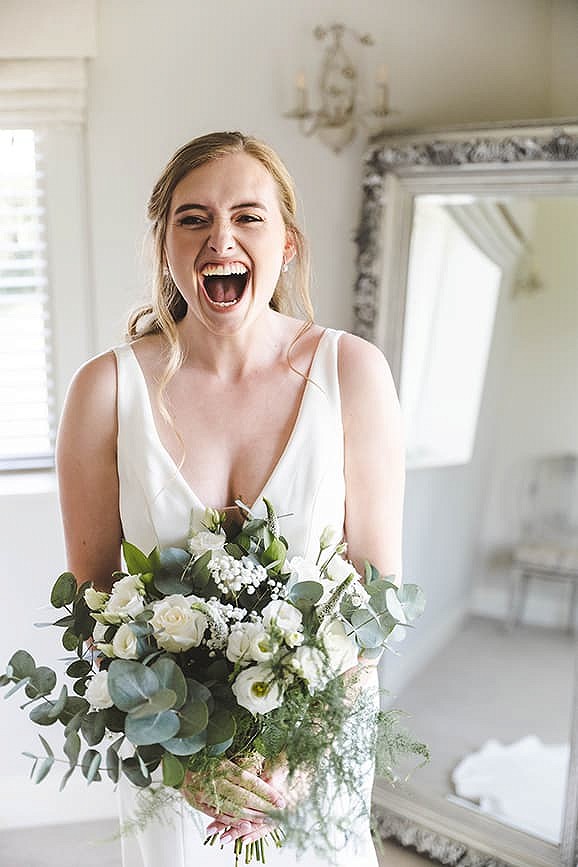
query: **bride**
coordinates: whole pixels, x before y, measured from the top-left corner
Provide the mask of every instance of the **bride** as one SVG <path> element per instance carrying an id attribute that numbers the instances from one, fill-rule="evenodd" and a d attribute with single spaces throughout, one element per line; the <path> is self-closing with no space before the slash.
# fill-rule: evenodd
<path id="1" fill-rule="evenodd" d="M 360 338 L 314 324 L 309 292 L 306 242 L 296 223 L 296 202 L 292 180 L 275 151 L 254 138 L 227 132 L 201 136 L 178 149 L 154 186 L 149 205 L 154 258 L 152 302 L 131 315 L 126 343 L 89 361 L 76 374 L 69 389 L 59 431 L 57 463 L 69 569 L 80 579 L 109 590 L 112 573 L 120 569 L 120 544 L 124 536 L 143 550 L 184 543 L 191 522 L 201 521 L 206 506 L 227 511 L 231 523 L 242 519 L 233 504 L 240 499 L 260 515 L 265 495 L 285 517 L 282 529 L 294 553 L 310 557 L 325 525 L 343 528 L 350 558 L 358 567 L 368 558 L 386 575 L 401 575 L 401 522 L 404 476 L 400 412 L 391 376 L 382 352 Z M 258 775 L 231 765 L 228 789 L 242 809 L 237 816 L 221 816 L 199 779 L 189 789 L 175 822 L 150 821 L 143 832 L 123 839 L 124 867 L 191 867 L 198 864 L 231 864 L 231 848 L 203 848 L 204 834 L 218 832 L 225 845 L 240 836 L 247 843 L 270 831 L 264 810 L 285 801 L 283 767 Z M 372 867 L 377 863 L 367 824 L 338 855 L 338 864 Z M 129 785 L 121 788 L 121 813 L 126 819 L 135 810 Z M 267 858 L 271 865 L 296 863 L 294 854 L 280 849 Z M 369 802 L 372 780 L 369 770 L 361 782 Z M 303 861 L 309 867 L 324 864 L 312 853 Z M 342 293 L 346 285 L 327 287 L 327 291 Z M 370 687 L 375 679 L 375 669 L 364 678 Z M 199 812 L 209 825 L 198 828 Z"/>

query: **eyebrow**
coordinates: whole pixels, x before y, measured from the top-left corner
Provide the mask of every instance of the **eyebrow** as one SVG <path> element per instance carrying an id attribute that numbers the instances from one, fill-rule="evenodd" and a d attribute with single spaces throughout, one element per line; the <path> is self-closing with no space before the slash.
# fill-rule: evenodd
<path id="1" fill-rule="evenodd" d="M 206 206 L 196 203 L 187 203 L 177 207 L 174 213 L 175 215 L 187 210 L 199 210 L 207 212 L 211 209 Z M 255 208 L 267 211 L 267 207 L 261 202 L 256 201 L 254 202 L 245 202 L 232 206 L 230 210 L 233 211 L 238 209 L 251 208 Z"/>

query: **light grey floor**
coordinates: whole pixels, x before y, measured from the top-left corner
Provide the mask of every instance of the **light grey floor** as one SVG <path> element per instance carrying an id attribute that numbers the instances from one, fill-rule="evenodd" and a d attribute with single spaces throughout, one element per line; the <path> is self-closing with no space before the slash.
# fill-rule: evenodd
<path id="1" fill-rule="evenodd" d="M 511 631 L 506 630 L 501 621 L 472 616 L 459 632 L 431 661 L 396 698 L 396 703 L 411 715 L 410 726 L 413 733 L 428 743 L 433 757 L 430 764 L 416 772 L 411 782 L 421 790 L 444 797 L 452 790 L 450 773 L 462 757 L 479 748 L 491 737 L 508 744 L 530 734 L 538 735 L 546 744 L 564 743 L 569 740 L 574 664 L 574 640 L 569 634 L 558 630 L 523 625 Z"/>
<path id="2" fill-rule="evenodd" d="M 111 840 L 118 829 L 114 822 L 96 822 L 37 828 L 29 828 L 0 832 L 0 867 L 120 867 L 120 848 L 118 840 Z M 399 847 L 392 843 L 385 843 L 380 860 L 381 867 L 425 867 L 434 863 L 412 851 Z M 172 867 L 168 864 L 156 867 Z"/>

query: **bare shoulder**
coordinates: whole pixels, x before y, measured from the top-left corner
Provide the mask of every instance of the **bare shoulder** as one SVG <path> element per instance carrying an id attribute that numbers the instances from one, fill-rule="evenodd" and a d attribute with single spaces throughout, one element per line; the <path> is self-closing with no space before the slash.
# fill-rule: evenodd
<path id="1" fill-rule="evenodd" d="M 116 361 L 113 350 L 109 350 L 89 360 L 78 369 L 70 383 L 66 400 L 65 411 L 69 408 L 71 403 L 78 409 L 82 407 L 92 410 L 91 414 L 97 414 L 105 410 L 110 410 L 116 405 L 117 374 Z"/>
<path id="2" fill-rule="evenodd" d="M 360 405 L 372 407 L 375 401 L 391 411 L 395 411 L 398 405 L 397 397 L 392 375 L 386 358 L 378 347 L 358 336 L 348 333 L 342 333 L 339 342 L 338 358 L 339 380 L 344 412 L 347 416 L 349 410 L 356 412 Z"/>

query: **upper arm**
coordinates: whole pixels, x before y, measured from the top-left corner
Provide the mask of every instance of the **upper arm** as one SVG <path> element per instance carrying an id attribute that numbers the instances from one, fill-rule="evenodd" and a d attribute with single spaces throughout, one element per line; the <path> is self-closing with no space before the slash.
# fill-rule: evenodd
<path id="1" fill-rule="evenodd" d="M 401 413 L 394 384 L 388 364 L 380 350 L 372 344 L 350 334 L 342 334 L 339 343 L 339 368 L 345 451 L 346 506 L 345 529 L 349 558 L 360 568 L 366 558 L 385 575 L 394 575 L 396 583 L 401 583 L 402 555 L 402 524 L 405 471 L 405 457 Z"/>
<path id="2" fill-rule="evenodd" d="M 116 402 L 117 375 L 114 354 L 109 352 L 90 361 L 77 372 L 68 390 L 57 437 L 56 458 L 60 502 L 64 529 L 68 566 L 80 582 L 90 580 L 103 589 L 110 588 L 112 581 L 111 574 L 119 569 L 122 531 L 119 511 L 118 480 L 116 461 L 116 439 L 117 435 Z"/>

